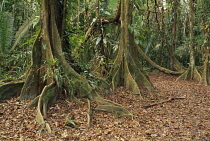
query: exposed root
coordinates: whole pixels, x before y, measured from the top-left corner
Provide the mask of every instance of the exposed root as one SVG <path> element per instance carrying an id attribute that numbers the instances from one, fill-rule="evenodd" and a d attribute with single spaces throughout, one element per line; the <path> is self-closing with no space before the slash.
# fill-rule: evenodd
<path id="1" fill-rule="evenodd" d="M 44 122 L 45 123 L 40 124 L 38 130 L 39 128 L 39 136 L 40 136 L 44 133 L 52 133 L 52 131 L 48 123 Z"/>
<path id="2" fill-rule="evenodd" d="M 123 117 L 121 116 L 129 117 L 133 118 L 133 115 L 126 109 L 118 106 L 110 105 L 100 105 L 96 107 L 96 110 L 105 111 L 113 114 L 117 116 L 118 117 Z"/>
<path id="3" fill-rule="evenodd" d="M 125 87 L 133 91 L 134 94 L 140 94 L 139 86 L 138 86 L 137 82 L 136 82 L 134 77 L 132 76 L 128 66 L 128 62 L 126 60 L 124 63 L 124 72 L 125 70 L 124 76 L 124 80 L 125 78 L 124 83 Z"/>
<path id="4" fill-rule="evenodd" d="M 39 102 L 40 95 L 38 96 L 32 100 L 32 101 L 28 106 L 29 108 L 36 107 L 38 104 L 38 100 Z"/>
<path id="5" fill-rule="evenodd" d="M 105 99 L 100 96 L 96 93 L 94 94 L 94 98 L 93 100 L 101 104 L 102 104 L 104 105 L 99 105 L 96 107 L 96 111 L 97 110 L 108 112 L 113 114 L 119 117 L 123 117 L 124 116 L 129 117 L 133 117 L 133 116 L 129 111 L 119 104 L 113 102 Z"/>
<path id="6" fill-rule="evenodd" d="M 178 72 L 183 72 L 188 68 L 186 68 L 182 65 L 181 64 L 173 54 L 170 58 L 171 58 L 173 68 Z"/>
<path id="7" fill-rule="evenodd" d="M 87 122 L 89 128 L 90 127 L 92 126 L 92 115 L 93 117 L 92 113 L 93 115 L 91 107 L 91 101 L 88 99 L 87 98 L 88 106 L 88 107 L 87 120 L 88 118 Z"/>
<path id="8" fill-rule="evenodd" d="M 124 52 L 124 48 L 119 48 L 118 53 L 115 60 L 114 65 L 114 66 L 110 72 L 110 75 L 112 87 L 113 91 L 116 87 L 120 86 L 124 86 L 129 89 L 133 91 L 134 94 L 139 94 L 141 97 L 140 93 L 141 95 L 139 88 L 143 88 L 149 90 L 147 91 L 151 91 L 153 90 L 153 86 L 148 77 L 147 78 L 145 73 L 144 75 L 142 72 L 143 71 L 138 68 L 141 66 L 138 66 L 136 61 L 133 57 L 135 56 L 135 52 L 129 50 L 129 53 L 132 55 L 124 56 L 127 55 L 122 52 Z"/>
<path id="9" fill-rule="evenodd" d="M 66 59 L 62 51 L 62 46 L 60 34 L 59 16 L 55 16 L 60 12 L 55 2 L 58 2 L 54 0 L 49 1 L 41 1 L 41 7 L 43 14 L 41 29 L 40 33 L 37 38 L 34 44 L 32 52 L 32 64 L 27 74 L 27 77 L 25 83 L 21 81 L 18 89 L 12 83 L 1 87 L 0 91 L 0 95 L 4 95 L 6 92 L 10 92 L 12 90 L 18 90 L 18 92 L 9 95 L 14 95 L 21 92 L 20 99 L 23 100 L 30 99 L 34 99 L 28 107 L 37 107 L 36 119 L 40 126 L 39 125 L 40 135 L 44 132 L 51 133 L 51 129 L 49 125 L 45 120 L 47 116 L 47 111 L 50 105 L 55 102 L 58 95 L 61 90 L 65 91 L 67 96 L 71 97 L 75 101 L 76 97 L 80 97 L 89 99 L 88 102 L 89 109 L 88 113 L 89 117 L 89 125 L 91 125 L 91 118 L 92 114 L 91 105 L 89 100 L 93 100 L 104 105 L 99 105 L 97 109 L 105 111 L 110 112 L 119 116 L 130 116 L 132 115 L 129 111 L 125 109 L 120 105 L 110 101 L 106 100 L 99 96 L 95 89 L 91 87 L 87 79 L 82 76 L 75 71 L 69 64 Z M 53 64 L 45 64 L 45 60 L 53 60 L 57 58 L 58 63 L 53 62 L 55 61 L 49 62 Z M 58 67 L 62 72 L 58 74 L 54 72 L 54 69 Z M 58 76 L 62 78 L 61 80 L 56 79 Z M 109 106 L 111 109 L 110 111 Z M 76 94 L 76 96 L 73 95 Z"/>
<path id="10" fill-rule="evenodd" d="M 183 74 L 179 76 L 176 80 L 195 80 L 200 81 L 201 80 L 201 76 L 195 67 L 192 69 L 190 66 Z"/>
<path id="11" fill-rule="evenodd" d="M 51 129 L 48 123 L 45 122 L 44 117 L 48 116 L 47 115 L 47 111 L 48 103 L 52 98 L 53 100 L 54 94 L 53 92 L 52 94 L 52 90 L 54 90 L 54 84 L 55 84 L 53 81 L 52 83 L 44 87 L 43 91 L 42 92 L 39 97 L 37 108 L 37 112 L 36 119 L 39 124 L 40 124 L 41 130 L 40 128 L 41 132 L 44 131 L 45 127 L 47 129 L 45 130 L 49 133 L 51 133 Z"/>
<path id="12" fill-rule="evenodd" d="M 146 61 L 152 65 L 154 67 L 162 72 L 166 73 L 167 74 L 182 74 L 183 72 L 183 68 L 182 71 L 178 72 L 179 71 L 173 71 L 162 67 L 158 65 L 149 58 L 142 50 L 138 45 L 134 42 L 135 47 L 141 55 L 145 60 Z"/>
<path id="13" fill-rule="evenodd" d="M 12 81 L 7 83 L 3 83 L 0 87 L 0 100 L 4 100 L 15 96 L 19 96 L 19 95 L 24 84 L 25 83 L 21 80 L 17 80 L 19 81 Z"/>

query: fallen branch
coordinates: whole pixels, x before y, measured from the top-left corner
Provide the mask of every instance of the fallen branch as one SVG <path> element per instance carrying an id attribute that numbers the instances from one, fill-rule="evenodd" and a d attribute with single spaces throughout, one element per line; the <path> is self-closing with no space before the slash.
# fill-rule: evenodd
<path id="1" fill-rule="evenodd" d="M 148 105 L 142 106 L 142 107 L 146 109 L 147 108 L 148 108 L 161 104 L 168 102 L 172 102 L 174 100 L 181 99 L 185 99 L 185 97 L 172 97 L 174 98 L 169 98 L 169 99 L 158 102 Z"/>

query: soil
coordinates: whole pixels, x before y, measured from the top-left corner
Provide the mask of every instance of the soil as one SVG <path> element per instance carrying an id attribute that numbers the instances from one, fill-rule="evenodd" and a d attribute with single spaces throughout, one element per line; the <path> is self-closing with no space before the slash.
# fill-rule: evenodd
<path id="1" fill-rule="evenodd" d="M 122 88 L 118 88 L 113 95 L 102 95 L 107 99 L 111 100 L 122 105 L 130 111 L 134 115 L 133 119 L 126 117 L 116 117 L 111 114 L 94 110 L 93 111 L 92 127 L 88 127 L 87 122 L 87 114 L 88 110 L 87 105 L 87 100 L 80 98 L 81 104 L 75 103 L 68 100 L 59 100 L 54 106 L 49 109 L 46 120 L 49 124 L 52 130 L 52 134 L 42 133 L 39 130 L 39 126 L 35 119 L 36 112 L 36 108 L 26 108 L 30 101 L 19 101 L 18 98 L 13 98 L 8 100 L 0 101 L 0 140 L 11 140 L 28 141 L 32 140 L 67 141 L 71 140 L 76 141 L 139 141 L 206 141 L 210 140 L 210 86 L 199 85 L 197 81 L 176 81 L 177 76 L 168 75 L 161 73 L 150 73 L 150 78 L 154 85 L 155 89 L 155 96 L 146 92 L 142 91 L 142 97 L 133 94 L 128 90 Z M 72 124 L 65 125 L 68 117 Z M 95 107 L 96 103 L 92 102 L 92 106 Z"/>

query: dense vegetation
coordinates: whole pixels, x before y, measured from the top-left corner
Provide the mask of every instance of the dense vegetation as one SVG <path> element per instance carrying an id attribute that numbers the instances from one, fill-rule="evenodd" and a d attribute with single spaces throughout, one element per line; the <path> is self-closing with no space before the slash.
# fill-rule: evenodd
<path id="1" fill-rule="evenodd" d="M 85 34 L 97 17 L 103 20 L 110 17 L 114 17 L 117 10 L 118 1 L 111 0 L 103 1 L 92 0 L 88 1 L 76 0 L 74 1 L 67 1 L 66 8 L 66 21 L 65 36 L 67 36 L 66 46 L 63 46 L 63 49 L 66 53 L 67 58 L 78 72 L 87 77 L 91 77 L 89 72 L 94 70 L 103 75 L 103 73 L 107 74 L 109 71 L 113 62 L 113 58 L 119 42 L 119 24 L 103 24 L 99 27 L 103 33 L 95 33 L 87 38 Z M 172 48 L 173 53 L 179 61 L 184 67 L 188 67 L 189 63 L 190 50 L 189 46 L 190 34 L 190 23 L 189 19 L 190 13 L 189 1 L 178 0 L 174 1 L 166 0 L 159 0 L 149 1 L 145 0 L 141 1 L 136 0 L 134 3 L 133 16 L 133 22 L 132 27 L 128 27 L 135 33 L 135 40 L 145 53 L 155 62 L 161 66 L 171 69 L 174 69 L 171 61 L 169 58 L 170 48 Z M 1 20 L 1 32 L 0 30 L 1 52 L 0 56 L 1 58 L 1 79 L 5 78 L 22 76 L 30 65 L 30 59 L 32 47 L 40 28 L 39 20 L 40 20 L 40 1 L 9 1 L 3 0 L 1 3 Z M 209 44 L 209 33 L 209 0 L 200 0 L 198 1 L 193 1 L 193 30 L 194 34 L 193 41 L 193 47 L 195 51 L 195 63 L 198 69 L 202 72 L 203 66 L 205 49 Z M 141 60 L 142 68 L 146 69 L 154 70 L 154 68 L 143 60 Z M 101 66 L 95 67 L 98 65 L 92 63 L 93 60 Z"/>
<path id="2" fill-rule="evenodd" d="M 91 100 L 100 103 L 96 109 L 113 113 L 118 116 L 123 116 L 134 117 L 131 113 L 120 105 L 111 101 L 106 100 L 99 95 L 99 93 L 105 93 L 109 94 L 118 87 L 122 86 L 133 91 L 133 93 L 143 97 L 142 91 L 147 91 L 153 97 L 154 88 L 152 83 L 147 75 L 148 71 L 161 71 L 165 73 L 179 75 L 178 80 L 196 80 L 202 84 L 209 85 L 210 81 L 209 52 L 209 42 L 210 0 L 156 0 L 152 1 L 146 0 L 107 0 L 103 1 L 97 0 L 53 0 L 49 2 L 45 0 L 41 1 L 37 0 L 21 0 L 11 1 L 3 0 L 0 4 L 0 60 L 0 99 L 4 99 L 19 95 L 21 100 L 32 99 L 30 107 L 37 107 L 37 121 L 51 133 L 51 129 L 44 119 L 47 115 L 47 109 L 60 98 L 70 98 L 73 102 L 78 102 L 78 97 L 87 98 L 89 107 L 89 126 L 91 126 L 92 111 L 91 108 Z M 15 93 L 10 91 L 15 89 Z"/>

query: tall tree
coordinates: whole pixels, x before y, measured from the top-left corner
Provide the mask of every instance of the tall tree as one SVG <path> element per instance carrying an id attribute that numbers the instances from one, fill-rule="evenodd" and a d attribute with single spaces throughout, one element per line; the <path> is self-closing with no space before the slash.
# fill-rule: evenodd
<path id="1" fill-rule="evenodd" d="M 181 75 L 176 79 L 179 80 L 196 80 L 200 81 L 201 79 L 201 77 L 199 73 L 196 68 L 195 63 L 195 59 L 194 42 L 194 29 L 193 31 L 194 23 L 194 14 L 195 16 L 194 9 L 194 0 L 189 0 L 189 28 L 190 29 L 189 33 L 190 39 L 189 43 L 190 55 L 190 61 L 188 69 Z"/>
<path id="2" fill-rule="evenodd" d="M 47 115 L 47 110 L 51 104 L 53 104 L 61 94 L 65 91 L 65 95 L 73 100 L 77 100 L 76 97 L 81 97 L 96 101 L 102 104 L 97 106 L 96 109 L 99 110 L 110 112 L 119 116 L 132 116 L 130 112 L 120 106 L 120 105 L 104 99 L 100 96 L 98 94 L 95 89 L 90 86 L 87 79 L 78 74 L 69 64 L 66 60 L 63 52 L 62 51 L 62 44 L 61 35 L 63 30 L 63 18 L 65 18 L 62 13 L 63 9 L 63 1 L 57 0 L 41 0 L 41 30 L 34 44 L 32 52 L 32 63 L 27 75 L 26 79 L 21 91 L 20 98 L 22 100 L 33 99 L 29 107 L 37 106 L 37 120 L 43 129 L 47 128 L 47 132 L 51 132 L 50 126 L 46 123 L 44 119 Z M 22 81 L 15 84 L 13 83 L 7 83 L 0 87 L 0 96 L 9 94 L 11 90 L 11 86 L 17 90 L 17 85 L 18 83 L 19 88 L 23 83 Z M 6 90 L 2 89 L 8 86 L 10 86 L 10 90 L 4 91 Z"/>
<path id="3" fill-rule="evenodd" d="M 130 89 L 136 94 L 140 94 L 140 92 L 139 87 L 144 88 L 152 92 L 153 86 L 148 77 L 142 72 L 139 61 L 139 55 L 136 49 L 135 50 L 134 37 L 132 27 L 132 18 L 133 4 L 133 0 L 121 0 L 121 13 L 120 17 L 121 29 L 120 43 L 119 44 L 118 53 L 115 59 L 113 67 L 110 74 L 111 74 L 110 78 L 112 79 L 112 85 L 113 89 L 114 89 L 119 86 L 124 86 L 129 89 Z"/>
<path id="4" fill-rule="evenodd" d="M 175 50 L 177 46 L 177 30 L 178 32 L 177 28 L 178 22 L 177 23 L 178 19 L 178 12 L 179 4 L 180 4 L 179 0 L 174 0 L 173 2 L 173 6 L 172 10 L 173 14 L 173 19 L 172 32 L 172 36 L 171 43 L 172 41 L 172 46 L 169 46 L 168 49 L 169 56 L 171 65 L 171 67 L 180 72 L 183 72 L 185 69 L 176 58 L 174 55 Z"/>
<path id="5" fill-rule="evenodd" d="M 203 36 L 203 51 L 204 49 L 203 56 L 203 66 L 204 70 L 203 68 L 202 78 L 200 82 L 201 83 L 205 85 L 210 85 L 210 66 L 209 62 L 210 58 L 209 53 L 210 55 L 210 42 L 209 29 L 209 25 L 207 24 L 209 20 L 208 21 L 209 14 L 210 16 L 210 11 L 209 7 L 210 1 L 206 0 L 201 0 L 200 2 L 199 0 L 201 7 L 200 13 L 201 17 L 202 34 Z"/>

